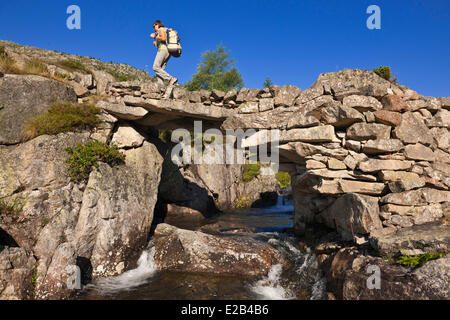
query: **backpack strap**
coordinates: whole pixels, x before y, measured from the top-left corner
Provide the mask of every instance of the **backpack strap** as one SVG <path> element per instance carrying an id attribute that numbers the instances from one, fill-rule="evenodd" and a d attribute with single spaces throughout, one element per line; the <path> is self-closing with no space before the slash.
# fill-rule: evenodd
<path id="1" fill-rule="evenodd" d="M 166 44 L 170 44 L 169 29 L 170 28 L 165 28 L 166 34 Z"/>

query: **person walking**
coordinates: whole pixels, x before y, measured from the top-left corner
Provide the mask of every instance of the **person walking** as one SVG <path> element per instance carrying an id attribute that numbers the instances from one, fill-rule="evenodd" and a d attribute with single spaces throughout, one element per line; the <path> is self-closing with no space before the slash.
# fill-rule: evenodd
<path id="1" fill-rule="evenodd" d="M 167 33 L 163 23 L 159 20 L 157 20 L 152 24 L 155 31 L 149 36 L 157 41 L 152 42 L 156 48 L 157 46 L 157 52 L 156 56 L 154 60 L 153 69 L 160 82 L 163 82 L 164 80 L 169 81 L 169 86 L 174 85 L 178 80 L 177 78 L 170 75 L 163 69 L 165 69 L 170 58 L 170 54 L 167 45 Z"/>

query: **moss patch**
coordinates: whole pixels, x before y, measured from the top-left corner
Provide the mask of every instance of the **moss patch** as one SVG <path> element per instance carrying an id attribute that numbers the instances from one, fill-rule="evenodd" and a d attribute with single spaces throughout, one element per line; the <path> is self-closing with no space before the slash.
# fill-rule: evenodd
<path id="1" fill-rule="evenodd" d="M 439 252 L 435 253 L 427 253 L 419 255 L 412 256 L 408 255 L 399 256 L 399 257 L 393 259 L 396 263 L 409 267 L 419 267 L 425 264 L 426 262 L 440 258 L 444 256 L 444 252 Z"/>

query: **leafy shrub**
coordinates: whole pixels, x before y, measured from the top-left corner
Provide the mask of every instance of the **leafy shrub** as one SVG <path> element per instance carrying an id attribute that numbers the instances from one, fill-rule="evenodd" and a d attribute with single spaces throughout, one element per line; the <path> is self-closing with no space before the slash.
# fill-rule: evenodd
<path id="1" fill-rule="evenodd" d="M 445 255 L 441 252 L 437 252 L 439 253 L 427 253 L 419 255 L 412 256 L 408 255 L 404 255 L 399 257 L 395 260 L 396 263 L 410 267 L 421 266 L 427 262 L 436 259 L 441 258 Z"/>
<path id="2" fill-rule="evenodd" d="M 276 178 L 280 187 L 282 188 L 289 187 L 291 184 L 291 178 L 289 174 L 290 173 L 278 171 L 275 175 Z"/>
<path id="3" fill-rule="evenodd" d="M 100 113 L 100 109 L 92 105 L 84 104 L 79 105 L 68 102 L 59 102 L 52 104 L 46 113 L 39 116 L 30 121 L 26 126 L 23 139 L 28 140 L 40 135 L 47 134 L 51 135 L 71 131 L 77 129 L 84 129 L 91 128 L 100 122 L 97 116 L 98 113 Z"/>
<path id="4" fill-rule="evenodd" d="M 69 172 L 70 176 L 73 181 L 79 181 L 86 180 L 94 167 L 98 168 L 98 162 L 100 161 L 108 164 L 112 166 L 123 164 L 126 156 L 120 153 L 116 145 L 109 146 L 105 143 L 95 140 L 91 140 L 84 144 L 79 144 L 74 148 L 67 148 L 66 150 L 70 155 L 69 159 L 66 161 L 69 166 Z"/>
<path id="5" fill-rule="evenodd" d="M 391 71 L 390 67 L 386 66 L 380 66 L 380 67 L 373 70 L 374 74 L 375 73 L 386 80 L 390 81 L 391 79 Z"/>
<path id="6" fill-rule="evenodd" d="M 244 164 L 243 168 L 242 177 L 242 181 L 246 183 L 250 182 L 252 180 L 260 174 L 260 168 L 261 166 L 259 162 L 258 163 L 252 164 Z"/>

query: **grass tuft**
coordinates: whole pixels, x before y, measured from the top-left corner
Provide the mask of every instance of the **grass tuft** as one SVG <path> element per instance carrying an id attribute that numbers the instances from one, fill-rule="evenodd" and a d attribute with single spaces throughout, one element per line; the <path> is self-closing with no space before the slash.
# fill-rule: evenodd
<path id="1" fill-rule="evenodd" d="M 46 113 L 39 116 L 27 123 L 23 136 L 24 140 L 29 140 L 44 134 L 52 135 L 64 132 L 72 131 L 76 129 L 86 129 L 91 128 L 98 124 L 101 120 L 96 115 L 100 113 L 100 109 L 92 105 L 86 104 L 73 104 L 69 102 L 59 102 L 52 104 Z"/>
<path id="2" fill-rule="evenodd" d="M 0 215 L 14 214 L 21 213 L 25 204 L 25 202 L 23 198 L 20 197 L 16 197 L 11 201 L 0 200 Z"/>
<path id="3" fill-rule="evenodd" d="M 8 56 L 4 47 L 0 45 L 0 72 L 4 73 L 5 74 L 20 74 L 21 70 L 16 66 L 16 62 L 13 58 Z"/>
<path id="4" fill-rule="evenodd" d="M 40 75 L 48 77 L 50 76 L 46 65 L 41 61 L 37 59 L 33 59 L 33 60 L 27 62 L 24 67 L 22 71 L 25 74 L 29 74 Z"/>

